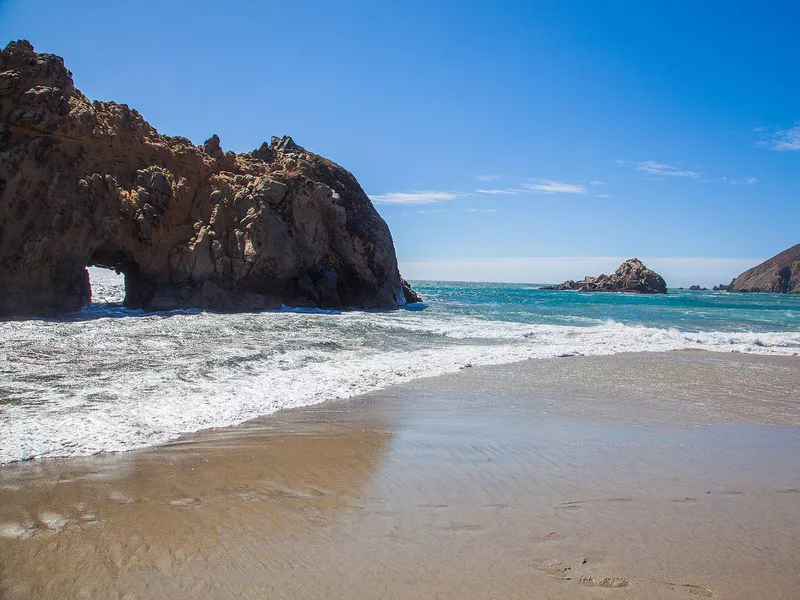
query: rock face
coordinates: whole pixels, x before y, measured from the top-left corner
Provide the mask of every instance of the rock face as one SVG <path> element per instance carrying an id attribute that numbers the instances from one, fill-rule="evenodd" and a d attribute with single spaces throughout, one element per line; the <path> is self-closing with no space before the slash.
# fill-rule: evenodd
<path id="1" fill-rule="evenodd" d="M 551 290 L 569 290 L 595 292 L 627 292 L 649 294 L 663 294 L 667 292 L 666 283 L 662 277 L 648 268 L 637 258 L 632 258 L 622 263 L 615 273 L 610 276 L 603 274 L 597 277 L 587 277 L 579 281 L 568 280 L 562 284 L 541 288 Z"/>
<path id="2" fill-rule="evenodd" d="M 727 289 L 738 292 L 791 293 L 800 293 L 800 243 L 744 272 L 734 279 Z"/>
<path id="3" fill-rule="evenodd" d="M 393 242 L 388 228 L 352 174 L 339 166 L 300 147 L 290 137 L 276 138 L 249 153 L 224 152 L 216 134 L 199 147 L 186 138 L 160 135 L 138 112 L 121 103 L 90 101 L 73 85 L 72 76 L 59 56 L 36 53 L 30 43 L 19 40 L 0 51 L 0 314 L 47 314 L 78 309 L 90 300 L 91 289 L 86 266 L 97 265 L 125 273 L 125 305 L 150 310 L 194 307 L 233 310 L 260 309 L 287 305 L 317 307 L 391 308 L 419 299 L 399 275 Z"/>

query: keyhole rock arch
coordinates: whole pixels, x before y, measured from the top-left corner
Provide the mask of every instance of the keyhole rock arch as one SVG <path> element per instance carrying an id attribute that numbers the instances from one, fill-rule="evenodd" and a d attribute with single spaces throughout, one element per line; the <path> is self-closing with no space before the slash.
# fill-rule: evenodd
<path id="1" fill-rule="evenodd" d="M 224 152 L 216 135 L 197 147 L 186 138 L 161 135 L 128 105 L 88 100 L 75 86 L 60 56 L 36 53 L 30 43 L 19 40 L 0 51 L 0 314 L 50 314 L 78 309 L 90 299 L 86 267 L 93 264 L 122 270 L 126 275 L 126 304 L 147 310 L 195 307 L 223 310 L 253 310 L 288 305 L 317 307 L 391 308 L 418 299 L 400 277 L 390 231 L 352 174 L 338 165 L 295 144 L 291 138 L 274 138 L 251 153 Z"/>

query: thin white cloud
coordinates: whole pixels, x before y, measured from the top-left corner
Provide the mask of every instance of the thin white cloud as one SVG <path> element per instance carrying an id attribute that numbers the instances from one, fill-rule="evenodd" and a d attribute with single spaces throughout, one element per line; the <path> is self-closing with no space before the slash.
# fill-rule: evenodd
<path id="1" fill-rule="evenodd" d="M 599 186 L 606 185 L 606 182 L 604 181 L 597 180 L 593 180 L 589 182 L 589 184 L 595 186 Z"/>
<path id="2" fill-rule="evenodd" d="M 531 183 L 523 183 L 522 186 L 527 189 L 539 193 L 549 193 L 584 194 L 588 191 L 585 186 L 580 184 L 572 184 L 560 182 L 552 180 L 542 179 L 538 179 Z"/>
<path id="3" fill-rule="evenodd" d="M 502 177 L 499 175 L 475 175 L 474 178 L 475 179 L 479 181 L 492 181 L 500 179 Z"/>
<path id="4" fill-rule="evenodd" d="M 758 179 L 753 177 L 738 179 L 734 179 L 723 176 L 717 179 L 717 181 L 728 184 L 733 185 L 752 185 L 758 183 Z"/>
<path id="5" fill-rule="evenodd" d="M 518 195 L 520 192 L 520 190 L 508 189 L 476 189 L 475 191 L 476 193 L 492 195 Z"/>
<path id="6" fill-rule="evenodd" d="M 610 196 L 610 194 L 602 193 L 604 194 L 595 194 L 595 197 L 600 198 L 609 198 Z"/>
<path id="7" fill-rule="evenodd" d="M 394 192 L 371 195 L 371 200 L 377 204 L 404 205 L 424 205 L 447 201 L 462 197 L 477 195 L 502 195 L 513 196 L 532 193 L 557 194 L 555 193 L 578 195 L 589 194 L 588 188 L 584 184 L 568 183 L 547 179 L 524 179 L 517 188 L 482 188 L 476 189 L 472 192 L 458 192 L 435 190 L 428 190 L 409 192 Z M 499 176 L 487 175 L 474 177 L 485 180 L 500 178 Z M 604 185 L 603 181 L 593 181 L 590 185 Z M 600 197 L 608 197 L 608 195 L 596 195 Z"/>
<path id="8" fill-rule="evenodd" d="M 751 185 L 757 183 L 757 179 L 753 177 L 741 178 L 731 178 L 726 176 L 711 178 L 706 178 L 702 172 L 694 171 L 680 168 L 675 166 L 653 161 L 639 161 L 641 162 L 622 160 L 617 160 L 617 163 L 622 166 L 633 169 L 648 176 L 663 177 L 679 177 L 691 179 L 706 183 L 713 182 L 724 183 L 732 185 Z"/>
<path id="9" fill-rule="evenodd" d="M 473 208 L 469 208 L 465 210 L 468 212 L 481 213 L 494 213 L 498 212 L 498 209 L 489 209 Z"/>
<path id="10" fill-rule="evenodd" d="M 424 210 L 417 210 L 404 213 L 399 216 L 406 217 L 420 215 L 442 213 L 451 211 L 448 209 L 431 209 L 427 210 L 423 209 Z"/>
<path id="11" fill-rule="evenodd" d="M 638 162 L 622 160 L 618 160 L 617 163 L 626 167 L 632 168 L 647 175 L 658 176 L 681 177 L 693 179 L 702 179 L 702 174 L 695 171 L 682 169 L 674 166 L 654 161 L 642 161 Z"/>
<path id="12" fill-rule="evenodd" d="M 381 204 L 413 205 L 416 204 L 430 204 L 439 202 L 452 200 L 460 196 L 460 194 L 452 192 L 429 190 L 409 192 L 394 192 L 383 194 L 371 195 L 370 197 L 373 202 Z"/>
<path id="13" fill-rule="evenodd" d="M 771 134 L 765 133 L 765 128 L 758 128 L 754 130 L 765 138 L 759 142 L 759 145 L 775 151 L 800 151 L 800 121 L 793 126 L 787 129 L 780 129 Z"/>

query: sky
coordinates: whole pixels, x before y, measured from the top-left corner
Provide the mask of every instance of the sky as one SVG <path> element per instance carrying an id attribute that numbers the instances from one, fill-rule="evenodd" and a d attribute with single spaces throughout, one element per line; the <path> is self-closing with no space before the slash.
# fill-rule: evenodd
<path id="1" fill-rule="evenodd" d="M 800 2 L 717 2 L 549 1 L 259 2 L 88 2 L 0 0 L 0 44 L 25 37 L 40 51 L 62 55 L 79 88 L 91 99 L 118 101 L 135 108 L 163 134 L 185 136 L 199 144 L 216 132 L 225 150 L 250 151 L 274 135 L 291 135 L 299 144 L 344 166 L 357 177 L 392 231 L 401 271 L 409 279 L 552 282 L 612 271 L 623 259 L 637 256 L 663 275 L 671 287 L 727 282 L 738 273 L 800 241 L 800 44 L 797 40 Z"/>

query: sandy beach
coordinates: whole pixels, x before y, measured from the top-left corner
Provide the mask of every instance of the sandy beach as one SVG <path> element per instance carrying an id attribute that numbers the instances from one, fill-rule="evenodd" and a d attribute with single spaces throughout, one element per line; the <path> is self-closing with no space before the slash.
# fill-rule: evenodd
<path id="1" fill-rule="evenodd" d="M 16 463 L 0 468 L 0 598 L 23 598 L 648 598 L 792 599 L 800 589 L 800 359 L 697 352 L 674 352 L 562 358 L 466 369 L 452 375 L 420 380 L 347 400 L 281 412 L 240 426 L 189 435 L 170 445 L 118 454 Z"/>

